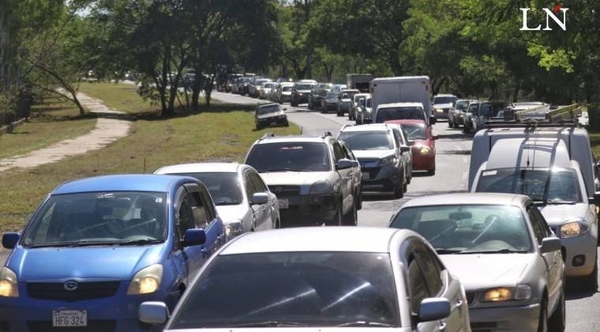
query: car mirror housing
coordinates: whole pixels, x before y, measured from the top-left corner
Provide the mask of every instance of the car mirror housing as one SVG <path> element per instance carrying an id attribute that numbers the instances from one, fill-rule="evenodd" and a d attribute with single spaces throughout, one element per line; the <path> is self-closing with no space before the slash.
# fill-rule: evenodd
<path id="1" fill-rule="evenodd" d="M 203 245 L 206 241 L 206 233 L 203 229 L 195 228 L 190 228 L 192 229 L 187 229 L 184 235 L 183 245 L 187 247 L 188 246 Z"/>
<path id="2" fill-rule="evenodd" d="M 251 205 L 261 205 L 267 203 L 269 198 L 267 193 L 265 192 L 257 192 L 259 193 L 254 193 L 252 197 L 251 198 Z"/>
<path id="3" fill-rule="evenodd" d="M 147 301 L 141 303 L 138 310 L 138 319 L 143 323 L 154 325 L 160 325 L 165 324 L 167 320 L 169 315 L 169 311 L 167 306 L 164 302 L 154 301 Z"/>
<path id="4" fill-rule="evenodd" d="M 7 232 L 2 235 L 2 246 L 7 249 L 13 249 L 16 245 L 17 244 L 20 237 L 20 234 L 16 232 Z"/>
<path id="5" fill-rule="evenodd" d="M 408 140 L 407 142 L 408 146 L 412 146 L 415 145 L 416 142 L 413 140 Z"/>
<path id="6" fill-rule="evenodd" d="M 353 164 L 351 160 L 347 159 L 340 159 L 337 164 L 336 167 L 337 170 L 341 170 L 351 168 L 353 167 Z"/>
<path id="7" fill-rule="evenodd" d="M 432 135 L 432 140 L 436 140 L 439 139 L 439 135 Z"/>
<path id="8" fill-rule="evenodd" d="M 446 318 L 450 315 L 451 311 L 450 303 L 447 299 L 443 298 L 426 298 L 420 303 L 419 310 L 419 320 L 422 322 L 433 321 L 442 319 Z"/>
<path id="9" fill-rule="evenodd" d="M 548 238 L 543 238 L 542 241 L 541 245 L 539 246 L 540 250 L 541 253 L 545 253 L 557 251 L 561 249 L 562 247 L 561 241 L 559 238 L 555 237 L 546 237 Z"/>
<path id="10" fill-rule="evenodd" d="M 400 147 L 400 149 L 401 153 L 409 152 L 410 150 L 410 146 L 404 145 Z"/>
<path id="11" fill-rule="evenodd" d="M 431 116 L 430 119 L 430 124 L 432 125 L 436 124 L 437 120 L 435 116 Z"/>

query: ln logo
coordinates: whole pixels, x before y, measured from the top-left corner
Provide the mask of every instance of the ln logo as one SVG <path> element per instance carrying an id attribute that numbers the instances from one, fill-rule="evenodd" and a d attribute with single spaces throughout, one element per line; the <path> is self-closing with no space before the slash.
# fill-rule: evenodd
<path id="1" fill-rule="evenodd" d="M 568 10 L 568 8 L 562 8 L 560 4 L 556 4 L 552 10 L 545 8 L 542 9 L 546 16 L 546 24 L 543 29 L 541 24 L 536 27 L 529 27 L 528 22 L 528 13 L 531 8 L 519 8 L 522 12 L 522 26 L 519 30 L 523 31 L 524 30 L 530 31 L 532 30 L 554 30 L 550 28 L 549 19 L 551 19 L 564 31 L 566 31 L 566 13 Z M 562 20 L 557 16 L 560 11 L 562 14 Z"/>

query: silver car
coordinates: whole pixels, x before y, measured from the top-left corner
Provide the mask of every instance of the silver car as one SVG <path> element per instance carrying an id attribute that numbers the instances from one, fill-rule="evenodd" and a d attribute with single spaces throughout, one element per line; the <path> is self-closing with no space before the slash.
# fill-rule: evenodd
<path id="1" fill-rule="evenodd" d="M 414 230 L 426 238 L 435 249 L 451 272 L 457 275 L 466 290 L 472 327 L 473 331 L 565 331 L 565 267 L 560 249 L 562 243 L 552 232 L 540 212 L 528 196 L 512 194 L 474 193 L 423 196 L 409 201 L 392 217 L 390 227 Z"/>
<path id="2" fill-rule="evenodd" d="M 197 178 L 204 183 L 213 199 L 218 213 L 224 223 L 226 235 L 230 238 L 249 231 L 257 231 L 277 228 L 280 223 L 280 216 L 277 196 L 271 192 L 255 169 L 248 165 L 236 163 L 192 163 L 166 166 L 155 171 L 155 174 L 172 174 L 185 175 Z"/>
<path id="3" fill-rule="evenodd" d="M 308 332 L 370 331 L 383 328 L 401 332 L 418 331 L 422 332 L 445 331 L 449 332 L 470 331 L 468 308 L 464 290 L 460 283 L 448 270 L 425 239 L 412 231 L 370 227 L 306 227 L 245 234 L 228 243 L 209 260 L 186 291 L 170 317 L 166 305 L 160 302 L 145 302 L 140 305 L 139 318 L 144 323 L 160 325 L 167 321 L 164 331 L 178 330 L 211 332 L 268 329 L 281 329 Z"/>

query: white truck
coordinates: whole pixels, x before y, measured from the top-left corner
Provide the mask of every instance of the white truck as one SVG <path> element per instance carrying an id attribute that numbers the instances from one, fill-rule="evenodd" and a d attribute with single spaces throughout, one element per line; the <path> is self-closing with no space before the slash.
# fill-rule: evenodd
<path id="1" fill-rule="evenodd" d="M 368 93 L 370 88 L 370 82 L 376 77 L 371 74 L 360 74 L 352 73 L 347 75 L 347 89 L 356 89 L 363 93 Z"/>
<path id="2" fill-rule="evenodd" d="M 380 105 L 394 103 L 419 102 L 422 104 L 429 121 L 429 125 L 435 124 L 436 120 L 431 108 L 431 97 L 430 80 L 428 76 L 401 76 L 399 77 L 383 77 L 373 79 L 370 84 L 370 90 L 372 97 L 373 121 L 377 118 L 377 110 Z"/>

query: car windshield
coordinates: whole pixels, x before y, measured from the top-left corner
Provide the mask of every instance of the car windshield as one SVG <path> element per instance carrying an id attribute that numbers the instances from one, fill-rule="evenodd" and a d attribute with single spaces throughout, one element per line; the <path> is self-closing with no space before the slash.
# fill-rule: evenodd
<path id="1" fill-rule="evenodd" d="M 259 172 L 271 172 L 294 171 L 302 172 L 323 171 L 327 171 L 331 170 L 330 162 L 326 144 L 315 142 L 276 142 L 278 143 L 258 144 L 253 147 L 249 153 L 246 163 L 252 166 Z"/>
<path id="2" fill-rule="evenodd" d="M 542 170 L 518 169 L 509 168 L 505 169 L 495 169 L 483 171 L 480 176 L 476 190 L 480 192 L 514 193 L 526 195 L 530 196 L 533 201 L 550 204 L 555 203 L 577 203 L 582 202 L 582 197 L 575 170 L 565 169 Z"/>
<path id="3" fill-rule="evenodd" d="M 283 86 L 282 89 L 282 91 L 288 91 L 288 92 L 292 90 L 292 86 Z"/>
<path id="4" fill-rule="evenodd" d="M 497 205 L 471 205 L 467 203 L 460 205 L 438 205 L 432 205 L 403 208 L 392 220 L 390 227 L 402 229 L 411 229 L 425 237 L 440 254 L 502 252 L 532 252 L 531 236 L 521 209 L 515 206 Z"/>
<path id="5" fill-rule="evenodd" d="M 458 110 L 466 110 L 469 104 L 469 101 L 465 100 L 461 100 L 463 101 L 458 101 L 455 106 L 455 109 Z"/>
<path id="6" fill-rule="evenodd" d="M 267 89 L 271 89 L 272 88 L 274 84 L 269 82 L 265 82 L 262 84 L 263 88 Z"/>
<path id="7" fill-rule="evenodd" d="M 405 130 L 407 137 L 408 135 L 408 139 L 413 140 L 418 139 L 423 140 L 427 139 L 427 137 L 425 129 L 425 125 L 413 124 L 408 123 L 403 123 L 401 127 Z"/>
<path id="8" fill-rule="evenodd" d="M 449 96 L 445 96 L 441 97 L 435 97 L 433 101 L 433 103 L 434 105 L 439 104 L 446 104 L 450 103 L 454 104 L 457 100 L 457 97 Z"/>
<path id="9" fill-rule="evenodd" d="M 371 108 L 372 106 L 372 99 L 370 98 L 368 98 L 366 102 L 366 106 L 367 108 Z"/>
<path id="10" fill-rule="evenodd" d="M 281 109 L 280 105 L 278 104 L 274 104 L 270 105 L 267 105 L 258 107 L 257 111 L 257 115 L 262 115 L 270 113 L 276 113 L 280 111 Z"/>
<path id="11" fill-rule="evenodd" d="M 311 90 L 313 86 L 312 84 L 297 84 L 296 86 L 296 90 Z"/>
<path id="12" fill-rule="evenodd" d="M 366 322 L 370 325 L 396 327 L 400 325 L 395 284 L 390 258 L 387 253 L 335 252 L 279 252 L 275 253 L 259 253 L 218 256 L 197 281 L 173 317 L 168 329 L 280 326 L 305 326 L 331 327 Z"/>
<path id="13" fill-rule="evenodd" d="M 192 172 L 188 173 L 177 173 L 178 175 L 194 177 L 201 181 L 207 188 L 216 206 L 225 205 L 238 205 L 243 203 L 243 197 L 242 188 L 239 183 L 237 173 L 233 172 Z"/>
<path id="14" fill-rule="evenodd" d="M 398 107 L 396 108 L 382 108 L 377 111 L 377 118 L 376 123 L 382 123 L 386 121 L 392 120 L 413 119 L 425 120 L 425 115 L 422 108 L 418 107 Z"/>
<path id="15" fill-rule="evenodd" d="M 338 93 L 330 93 L 332 92 L 328 93 L 327 92 L 326 99 L 336 99 L 336 101 L 338 97 Z"/>
<path id="16" fill-rule="evenodd" d="M 98 192 L 52 195 L 46 200 L 30 222 L 23 235 L 23 245 L 27 247 L 46 246 L 121 244 L 161 242 L 165 240 L 167 213 L 166 194 L 150 192 Z"/>
<path id="17" fill-rule="evenodd" d="M 503 111 L 504 109 L 507 105 L 505 104 L 497 104 L 485 103 L 480 105 L 479 114 L 480 116 L 489 117 L 494 117 L 499 116 L 499 112 Z"/>
<path id="18" fill-rule="evenodd" d="M 352 150 L 387 150 L 394 149 L 394 145 L 390 136 L 387 132 L 382 131 L 378 132 L 354 132 L 351 131 L 347 132 L 341 132 L 338 139 L 343 141 L 347 143 Z"/>

